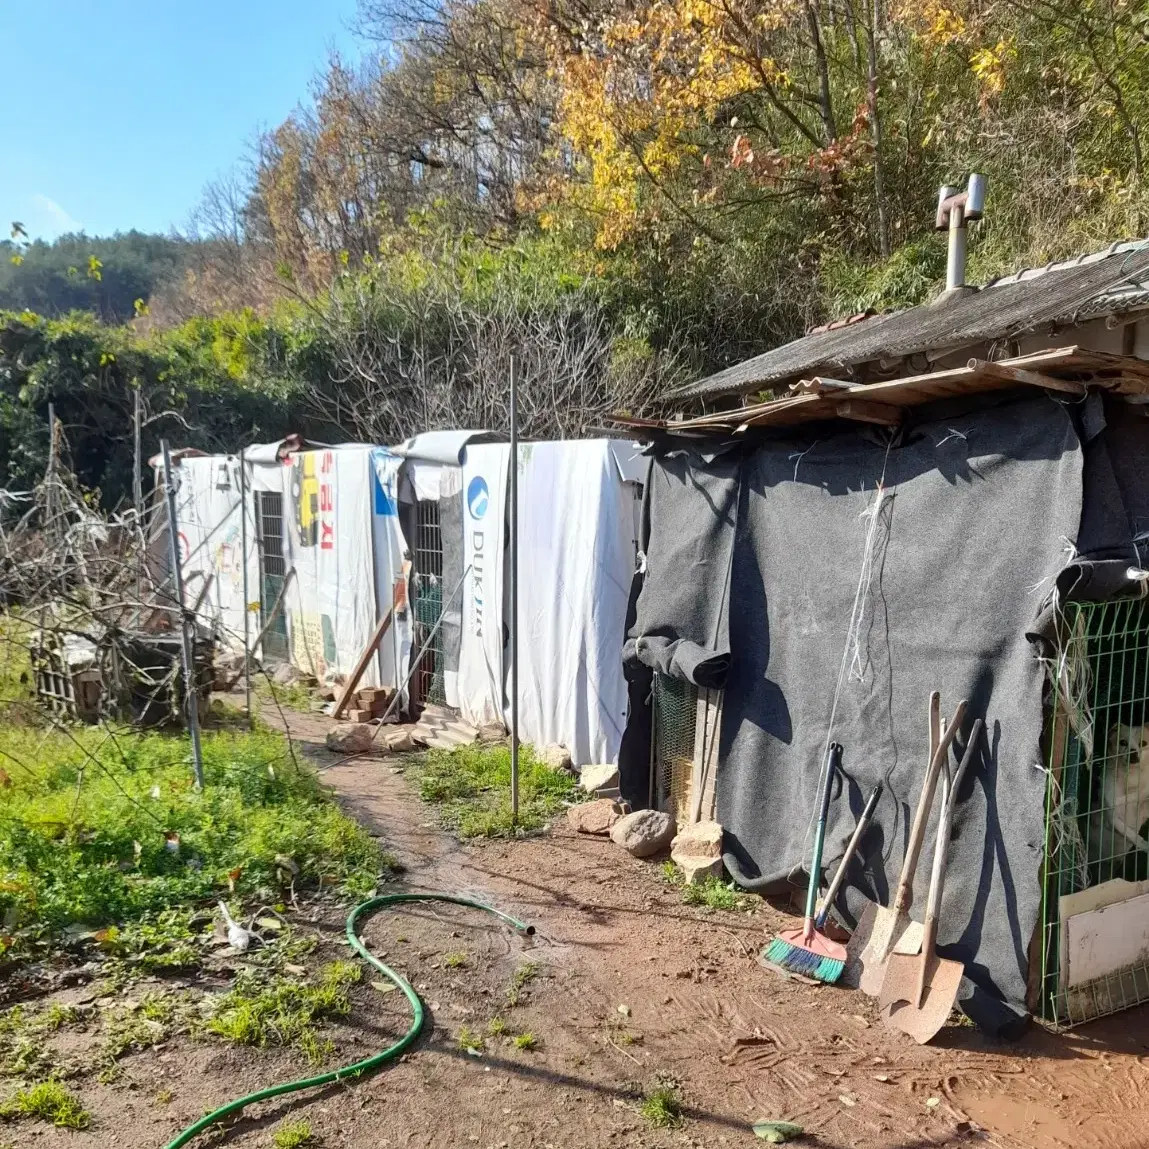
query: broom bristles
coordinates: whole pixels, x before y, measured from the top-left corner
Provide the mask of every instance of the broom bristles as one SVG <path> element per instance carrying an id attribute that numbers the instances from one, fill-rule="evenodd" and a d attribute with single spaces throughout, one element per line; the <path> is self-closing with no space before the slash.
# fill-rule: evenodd
<path id="1" fill-rule="evenodd" d="M 762 953 L 765 960 L 789 972 L 812 978 L 825 983 L 833 984 L 840 978 L 844 970 L 845 961 L 823 955 L 802 946 L 779 937 L 774 939 Z"/>

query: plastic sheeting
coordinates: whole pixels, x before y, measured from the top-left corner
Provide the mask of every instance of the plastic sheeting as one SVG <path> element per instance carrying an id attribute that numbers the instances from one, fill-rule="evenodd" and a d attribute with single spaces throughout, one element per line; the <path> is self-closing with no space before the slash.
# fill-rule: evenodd
<path id="1" fill-rule="evenodd" d="M 298 452 L 290 457 L 290 479 L 285 503 L 287 566 L 296 573 L 287 595 L 289 635 L 292 662 L 301 670 L 329 684 L 349 674 L 372 635 L 377 623 L 372 523 L 375 474 L 369 445 Z M 359 683 L 364 687 L 380 685 L 378 660 L 372 660 Z"/>
<path id="2" fill-rule="evenodd" d="M 625 471 L 618 466 L 616 451 L 622 445 L 606 440 L 533 443 L 519 448 L 519 580 L 520 738 L 536 744 L 561 743 L 567 746 L 576 765 L 616 761 L 626 720 L 627 687 L 619 654 L 636 554 L 634 510 L 639 487 L 623 475 L 644 476 L 647 460 Z"/>

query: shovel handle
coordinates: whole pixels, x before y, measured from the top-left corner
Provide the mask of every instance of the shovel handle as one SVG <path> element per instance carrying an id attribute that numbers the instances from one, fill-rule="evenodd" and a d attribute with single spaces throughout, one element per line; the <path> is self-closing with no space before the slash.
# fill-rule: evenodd
<path id="1" fill-rule="evenodd" d="M 816 829 L 804 917 L 804 938 L 808 942 L 813 934 L 817 892 L 821 878 L 821 865 L 826 825 L 834 778 L 841 766 L 843 748 L 838 742 L 830 743 L 824 783 L 820 795 L 819 813 Z"/>
<path id="2" fill-rule="evenodd" d="M 912 884 L 922 847 L 929 814 L 942 765 L 947 761 L 949 748 L 963 721 L 968 703 L 965 699 L 959 703 L 949 724 L 941 730 L 934 719 L 936 691 L 931 697 L 931 742 L 935 741 L 933 732 L 937 732 L 936 744 L 923 786 L 907 846 L 907 850 L 893 904 L 893 908 L 900 913 L 908 910 L 912 901 Z"/>
<path id="3" fill-rule="evenodd" d="M 957 794 L 972 759 L 983 728 L 982 719 L 976 719 L 973 725 L 958 769 L 952 780 L 946 778 L 943 805 L 940 815 L 923 933 L 917 992 L 919 1008 L 924 995 L 925 983 L 934 953 L 937 931 L 937 918 L 944 891 L 945 877 L 952 826 L 957 803 Z"/>

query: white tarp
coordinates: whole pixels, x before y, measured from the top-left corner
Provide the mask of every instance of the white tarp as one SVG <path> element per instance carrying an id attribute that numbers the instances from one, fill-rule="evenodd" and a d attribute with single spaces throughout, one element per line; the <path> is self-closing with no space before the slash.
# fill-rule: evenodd
<path id="1" fill-rule="evenodd" d="M 296 667 L 329 684 L 349 674 L 373 634 L 376 624 L 375 572 L 371 524 L 375 478 L 370 446 L 355 446 L 298 452 L 290 456 L 289 489 L 285 504 L 287 565 L 296 571 L 287 595 L 291 658 Z M 371 661 L 359 685 L 366 687 L 380 685 L 377 660 Z"/>
<path id="2" fill-rule="evenodd" d="M 177 526 L 186 604 L 200 603 L 198 614 L 201 623 L 215 631 L 229 649 L 243 651 L 244 615 L 242 538 L 241 527 L 241 496 L 238 459 L 230 456 L 186 456 L 175 464 Z M 249 511 L 247 526 L 249 577 L 254 577 L 256 559 L 253 520 Z"/>
<path id="3" fill-rule="evenodd" d="M 370 452 L 373 470 L 372 531 L 373 540 L 377 615 L 381 619 L 391 607 L 396 581 L 404 577 L 404 558 L 408 550 L 399 519 L 399 484 L 403 460 L 380 447 Z M 407 675 L 411 653 L 412 621 L 410 607 L 405 607 L 394 616 L 388 633 L 381 642 L 377 661 L 381 684 L 396 688 L 402 685 Z"/>
<path id="4" fill-rule="evenodd" d="M 639 490 L 635 482 L 625 480 L 616 456 L 630 447 L 605 440 L 532 443 L 519 447 L 519 540 L 518 639 L 520 698 L 520 738 L 534 744 L 561 743 L 567 746 L 576 765 L 616 761 L 626 718 L 627 690 L 620 660 L 627 606 L 636 553 L 634 508 Z M 644 476 L 644 466 L 625 472 Z"/>
<path id="5" fill-rule="evenodd" d="M 502 722 L 504 706 L 504 658 L 503 591 L 506 490 L 509 448 L 506 444 L 468 445 L 462 467 L 463 562 L 465 573 L 461 594 L 462 623 L 457 684 L 457 705 L 464 718 L 476 725 Z M 449 691 L 448 702 L 454 704 Z"/>

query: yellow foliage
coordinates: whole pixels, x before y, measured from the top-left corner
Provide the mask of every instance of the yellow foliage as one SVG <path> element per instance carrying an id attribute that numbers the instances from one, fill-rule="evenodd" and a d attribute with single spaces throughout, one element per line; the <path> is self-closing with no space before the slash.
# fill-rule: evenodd
<path id="1" fill-rule="evenodd" d="M 1016 54 L 1012 41 L 999 40 L 995 46 L 978 49 L 970 58 L 970 66 L 982 86 L 986 95 L 999 95 L 1005 88 L 1007 63 Z"/>

